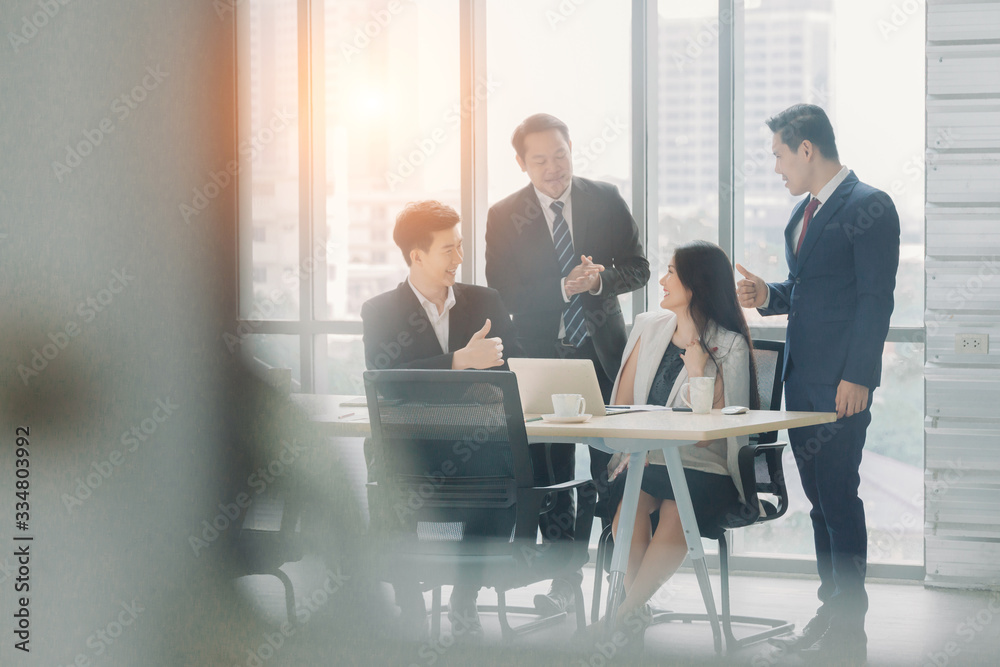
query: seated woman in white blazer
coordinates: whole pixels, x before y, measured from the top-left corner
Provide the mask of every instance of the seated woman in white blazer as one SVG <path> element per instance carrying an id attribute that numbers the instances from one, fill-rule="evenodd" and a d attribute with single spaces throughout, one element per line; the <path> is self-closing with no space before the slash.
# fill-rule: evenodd
<path id="1" fill-rule="evenodd" d="M 692 377 L 715 377 L 714 408 L 732 405 L 759 407 L 749 332 L 743 312 L 737 300 L 733 269 L 724 251 L 712 243 L 697 241 L 678 247 L 660 284 L 663 288 L 662 311 L 638 315 L 623 355 L 624 362 L 614 386 L 611 402 L 619 404 L 651 404 L 682 406 L 681 387 Z M 678 568 L 688 552 L 661 450 L 649 454 L 643 477 L 625 582 L 626 596 L 619 611 L 620 622 L 632 617 Z M 741 495 L 736 452 L 748 441 L 746 436 L 700 442 L 679 449 L 699 525 L 711 525 L 727 512 Z M 617 530 L 626 473 L 617 475 L 612 484 L 612 501 L 617 504 L 613 526 Z M 659 522 L 653 533 L 650 514 L 659 510 Z M 609 472 L 618 466 L 613 460 Z"/>

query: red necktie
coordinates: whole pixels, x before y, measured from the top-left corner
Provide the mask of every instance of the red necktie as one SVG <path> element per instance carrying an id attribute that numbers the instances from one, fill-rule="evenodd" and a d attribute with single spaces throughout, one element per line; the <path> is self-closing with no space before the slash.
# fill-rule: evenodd
<path id="1" fill-rule="evenodd" d="M 808 225 L 815 211 L 818 207 L 820 203 L 818 199 L 814 197 L 810 200 L 805 209 L 803 216 L 803 222 L 801 231 L 796 248 L 796 256 L 800 250 L 807 232 Z"/>

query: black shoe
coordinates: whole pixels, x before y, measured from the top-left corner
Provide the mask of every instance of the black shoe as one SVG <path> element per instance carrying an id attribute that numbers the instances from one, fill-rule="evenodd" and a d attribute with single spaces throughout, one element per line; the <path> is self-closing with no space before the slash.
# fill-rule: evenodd
<path id="1" fill-rule="evenodd" d="M 867 664 L 867 637 L 863 629 L 849 630 L 836 626 L 831 626 L 811 647 L 802 650 L 800 654 L 803 660 L 815 664 L 862 666 Z"/>
<path id="2" fill-rule="evenodd" d="M 828 629 L 830 624 L 829 616 L 816 616 L 804 626 L 801 632 L 788 635 L 769 638 L 769 643 L 782 649 L 791 652 L 804 650 L 816 644 Z"/>
<path id="3" fill-rule="evenodd" d="M 476 602 L 478 591 L 453 590 L 449 603 L 447 616 L 451 626 L 451 634 L 458 641 L 482 640 L 485 634 L 478 612 Z"/>
<path id="4" fill-rule="evenodd" d="M 572 586 L 564 581 L 554 580 L 551 585 L 548 594 L 543 595 L 541 594 L 534 596 L 534 605 L 536 610 L 541 616 L 546 617 L 554 615 L 572 610 L 575 596 Z"/>

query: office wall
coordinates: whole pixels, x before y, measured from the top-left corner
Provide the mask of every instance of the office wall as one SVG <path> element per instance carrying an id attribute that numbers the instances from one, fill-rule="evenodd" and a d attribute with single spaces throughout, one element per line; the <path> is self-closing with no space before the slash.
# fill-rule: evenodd
<path id="1" fill-rule="evenodd" d="M 1000 586 L 1000 32 L 1000 2 L 954 2 L 930 0 L 927 5 L 926 314 L 927 343 L 925 375 L 926 397 L 926 583 L 934 585 L 975 588 Z M 961 354 L 956 347 L 957 335 L 984 334 L 989 342 L 984 354 Z"/>
<path id="2" fill-rule="evenodd" d="M 0 490 L 0 615 L 4 620 L 0 664 L 185 664 L 180 652 L 199 642 L 198 619 L 219 602 L 207 591 L 205 605 L 178 605 L 177 592 L 192 584 L 209 557 L 193 555 L 188 538 L 218 514 L 219 486 L 227 467 L 213 448 L 222 430 L 216 381 L 231 360 L 219 332 L 235 328 L 235 191 L 232 185 L 210 186 L 210 177 L 235 157 L 233 27 L 231 0 L 4 0 L 0 14 Z M 29 430 L 30 486 L 26 529 L 15 530 L 15 428 Z M 30 601 L 30 654 L 16 650 L 11 632 L 20 594 Z M 15 594 L 17 544 L 30 545 L 29 588 Z M 191 632 L 186 639 L 157 640 L 182 625 Z M 180 206 L 193 206 L 197 212 L 187 224 Z M 35 540 L 14 543 L 12 533 Z"/>

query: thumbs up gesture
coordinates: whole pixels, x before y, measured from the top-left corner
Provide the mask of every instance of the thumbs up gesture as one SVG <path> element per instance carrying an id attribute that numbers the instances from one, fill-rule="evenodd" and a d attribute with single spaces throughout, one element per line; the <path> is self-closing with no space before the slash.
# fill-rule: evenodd
<path id="1" fill-rule="evenodd" d="M 745 308 L 758 308 L 763 306 L 766 301 L 768 293 L 768 288 L 766 283 L 762 278 L 750 272 L 741 265 L 737 263 L 736 268 L 739 273 L 743 275 L 743 279 L 737 281 L 737 294 L 740 305 Z"/>
<path id="2" fill-rule="evenodd" d="M 453 354 L 452 369 L 486 369 L 503 365 L 503 348 L 502 341 L 499 337 L 490 338 L 486 337 L 491 327 L 491 321 L 487 318 L 483 327 L 473 335 L 467 345 Z"/>

